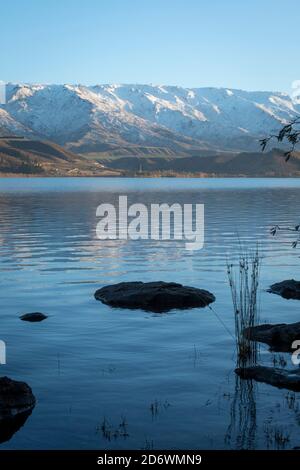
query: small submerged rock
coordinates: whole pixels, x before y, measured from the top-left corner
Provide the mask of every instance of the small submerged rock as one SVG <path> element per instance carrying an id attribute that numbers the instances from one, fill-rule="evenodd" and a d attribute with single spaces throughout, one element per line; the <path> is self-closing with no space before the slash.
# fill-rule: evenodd
<path id="1" fill-rule="evenodd" d="M 39 322 L 44 320 L 48 318 L 45 314 L 38 312 L 34 312 L 32 313 L 27 313 L 20 316 L 20 319 L 24 321 L 35 322 Z"/>
<path id="2" fill-rule="evenodd" d="M 281 296 L 286 299 L 296 299 L 300 300 L 300 282 L 293 279 L 289 280 L 285 280 L 281 282 L 271 285 L 269 289 L 268 288 L 268 292 L 280 295 Z"/>
<path id="3" fill-rule="evenodd" d="M 140 309 L 159 313 L 166 312 L 172 309 L 185 309 L 199 307 L 204 307 L 215 301 L 215 296 L 208 291 L 171 282 L 157 281 L 159 282 L 125 282 L 113 285 L 106 286 L 100 289 L 95 292 L 95 298 L 106 304 L 111 306 L 132 309 Z"/>
<path id="4" fill-rule="evenodd" d="M 243 330 L 243 335 L 247 338 L 253 341 L 256 341 L 268 344 L 274 351 L 288 352 L 292 350 L 292 344 L 294 340 L 300 339 L 300 321 L 295 323 L 289 324 L 281 323 L 283 324 L 264 324 L 252 327 L 247 328 Z"/>
<path id="5" fill-rule="evenodd" d="M 30 387 L 25 382 L 15 381 L 5 376 L 0 378 L 0 424 L 2 419 L 7 419 L 15 416 L 20 413 L 29 412 L 35 405 L 35 398 Z"/>
<path id="6" fill-rule="evenodd" d="M 250 366 L 252 367 L 241 368 L 237 368 L 235 371 L 241 378 L 246 379 L 253 379 L 259 382 L 263 382 L 279 388 L 285 388 L 294 391 L 300 391 L 300 369 L 291 370 L 287 370 L 279 368 L 275 368 L 263 366 Z"/>

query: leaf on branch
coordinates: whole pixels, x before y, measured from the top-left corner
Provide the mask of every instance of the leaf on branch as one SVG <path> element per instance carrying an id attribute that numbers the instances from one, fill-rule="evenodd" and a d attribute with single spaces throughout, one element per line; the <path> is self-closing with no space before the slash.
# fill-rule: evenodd
<path id="1" fill-rule="evenodd" d="M 279 132 L 277 136 L 278 141 L 280 141 L 281 142 L 285 137 L 286 136 L 290 134 L 292 130 L 292 125 L 290 124 L 286 125 L 279 131 Z"/>
<path id="2" fill-rule="evenodd" d="M 268 138 L 265 138 L 260 140 L 260 144 L 262 149 L 262 151 L 264 151 L 269 140 Z"/>
<path id="3" fill-rule="evenodd" d="M 298 142 L 299 138 L 299 134 L 296 132 L 292 133 L 287 136 L 288 141 L 292 143 L 294 145 Z"/>
<path id="4" fill-rule="evenodd" d="M 287 151 L 284 153 L 285 161 L 288 162 L 291 156 L 292 152 L 290 149 L 289 151 Z"/>

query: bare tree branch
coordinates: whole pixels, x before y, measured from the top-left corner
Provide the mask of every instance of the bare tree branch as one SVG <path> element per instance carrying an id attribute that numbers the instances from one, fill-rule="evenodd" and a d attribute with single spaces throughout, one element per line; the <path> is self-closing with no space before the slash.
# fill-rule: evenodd
<path id="1" fill-rule="evenodd" d="M 263 152 L 265 150 L 270 141 L 274 139 L 280 142 L 287 142 L 290 148 L 284 153 L 285 159 L 287 161 L 289 160 L 295 150 L 296 145 L 300 142 L 300 116 L 298 116 L 282 127 L 278 133 L 279 134 L 272 134 L 267 137 L 260 140 L 260 144 Z"/>

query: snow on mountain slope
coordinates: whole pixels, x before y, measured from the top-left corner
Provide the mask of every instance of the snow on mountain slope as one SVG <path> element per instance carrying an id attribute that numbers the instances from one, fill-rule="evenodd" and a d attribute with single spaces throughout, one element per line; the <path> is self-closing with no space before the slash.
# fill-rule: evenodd
<path id="1" fill-rule="evenodd" d="M 0 127 L 12 132 L 34 135 L 41 138 L 46 138 L 67 146 L 73 150 L 85 152 L 98 151 L 108 146 L 140 146 L 165 147 L 181 154 L 189 150 L 204 149 L 253 150 L 258 149 L 258 139 L 279 129 L 281 125 L 300 113 L 300 105 L 293 102 L 289 95 L 283 93 L 261 92 L 247 92 L 242 90 L 209 88 L 188 89 L 174 86 L 130 85 L 99 85 L 90 87 L 79 85 L 22 85 L 8 84 L 7 89 L 7 104 L 0 106 Z"/>
<path id="2" fill-rule="evenodd" d="M 6 110 L 0 107 L 0 136 L 3 136 L 9 134 L 23 134 L 30 135 L 31 133 L 30 129 L 28 129 L 14 119 L 12 117 Z"/>
<path id="3" fill-rule="evenodd" d="M 134 114 L 127 111 L 125 103 L 116 97 L 103 96 L 91 88 L 81 86 L 61 85 L 8 85 L 7 90 L 7 104 L 3 107 L 14 119 L 30 129 L 36 136 L 49 139 L 79 151 L 97 151 L 105 145 L 143 145 L 164 146 L 176 149 L 186 146 L 202 147 L 200 142 L 193 143 L 192 139 L 183 135 L 178 137 L 170 130 L 148 121 Z"/>

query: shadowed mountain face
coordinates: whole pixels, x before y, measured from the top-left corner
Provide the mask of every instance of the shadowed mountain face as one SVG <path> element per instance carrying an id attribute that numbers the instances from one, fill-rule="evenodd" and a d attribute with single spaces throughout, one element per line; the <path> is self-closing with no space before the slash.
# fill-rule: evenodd
<path id="1" fill-rule="evenodd" d="M 263 92 L 248 92 L 240 90 L 209 88 L 190 89 L 168 86 L 128 85 L 102 85 L 89 87 L 70 85 L 19 85 L 9 84 L 7 88 L 7 104 L 0 106 L 0 127 L 6 132 L 54 141 L 77 153 L 107 152 L 122 155 L 130 153 L 143 155 L 155 152 L 166 155 L 189 155 L 205 150 L 253 151 L 258 149 L 258 139 L 277 130 L 300 112 L 300 105 L 292 101 L 289 95 L 283 93 Z"/>
<path id="2" fill-rule="evenodd" d="M 100 175 L 105 174 L 105 168 L 97 162 L 89 161 L 82 157 L 74 154 L 68 151 L 56 144 L 46 141 L 33 140 L 22 138 L 12 137 L 0 137 L 0 174 L 30 174 L 43 176 L 52 175 L 74 175 L 78 174 L 89 175 L 98 174 Z"/>
<path id="3" fill-rule="evenodd" d="M 208 156 L 201 158 L 194 156 L 180 158 L 168 157 L 155 158 L 129 157 L 100 160 L 108 168 L 127 172 L 127 174 L 149 174 L 167 176 L 174 176 L 187 174 L 191 176 L 246 176 L 250 177 L 273 176 L 281 177 L 292 176 L 300 176 L 300 152 L 297 153 L 286 163 L 282 150 L 274 149 L 272 151 L 264 153 L 260 152 L 254 153 L 226 153 Z"/>
<path id="4" fill-rule="evenodd" d="M 46 141 L 33 140 L 19 137 L 0 137 L 0 174 L 48 176 L 157 176 L 228 176 L 300 176 L 300 152 L 297 153 L 286 163 L 282 151 L 277 149 L 265 153 L 259 152 L 254 153 L 240 152 L 242 153 L 202 151 L 198 155 L 181 157 L 175 157 L 171 154 L 161 152 L 161 156 L 145 156 L 141 157 L 133 154 L 118 158 L 95 158 L 88 159 L 83 156 L 73 153 L 56 144 Z"/>

